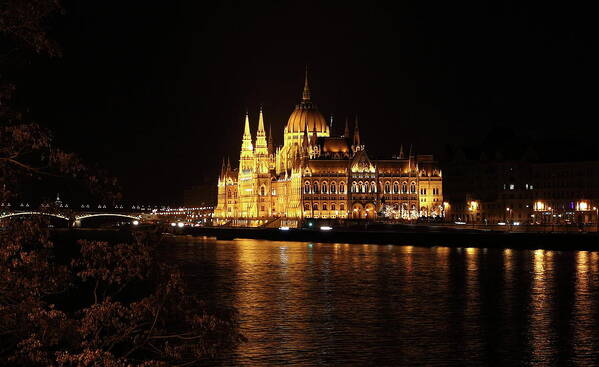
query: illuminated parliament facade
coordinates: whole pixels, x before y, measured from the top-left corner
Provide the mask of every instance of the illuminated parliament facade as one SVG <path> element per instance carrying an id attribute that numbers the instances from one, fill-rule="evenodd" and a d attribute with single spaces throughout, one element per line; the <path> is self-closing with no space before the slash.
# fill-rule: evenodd
<path id="1" fill-rule="evenodd" d="M 224 223 L 236 220 L 257 220 L 262 221 L 277 218 L 301 219 L 308 218 L 343 219 L 347 218 L 368 219 L 383 217 L 398 219 L 415 219 L 419 217 L 437 217 L 443 214 L 442 173 L 432 155 L 405 154 L 401 148 L 397 156 L 387 159 L 370 159 L 365 145 L 361 138 L 357 118 L 351 134 L 347 122 L 342 136 L 332 136 L 331 127 L 313 103 L 306 75 L 302 98 L 292 113 L 284 130 L 284 145 L 274 148 L 271 134 L 266 134 L 263 111 L 260 110 L 256 139 L 252 137 L 249 116 L 245 115 L 245 124 L 238 167 L 232 167 L 230 161 L 224 161 L 218 179 L 218 201 L 213 215 L 217 222 Z"/>

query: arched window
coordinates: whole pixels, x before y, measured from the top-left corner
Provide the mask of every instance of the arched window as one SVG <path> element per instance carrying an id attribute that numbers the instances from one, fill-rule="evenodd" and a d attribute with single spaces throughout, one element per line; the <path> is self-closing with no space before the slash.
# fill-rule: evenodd
<path id="1" fill-rule="evenodd" d="M 313 206 L 313 210 L 316 211 L 318 210 L 318 203 L 314 203 Z"/>
<path id="2" fill-rule="evenodd" d="M 314 182 L 313 187 L 313 193 L 316 194 L 319 192 L 319 187 L 318 182 Z"/>
<path id="3" fill-rule="evenodd" d="M 341 203 L 340 206 L 340 210 L 343 210 L 341 211 L 345 210 L 345 207 L 343 203 Z"/>
<path id="4" fill-rule="evenodd" d="M 407 182 L 404 181 L 402 184 L 402 193 L 407 193 Z"/>
<path id="5" fill-rule="evenodd" d="M 330 192 L 333 194 L 337 193 L 336 192 L 336 184 L 335 182 L 331 182 L 330 188 Z"/>
<path id="6" fill-rule="evenodd" d="M 325 211 L 327 210 L 327 205 L 328 204 L 324 203 L 322 205 L 322 210 Z"/>
<path id="7" fill-rule="evenodd" d="M 416 193 L 416 184 L 415 182 L 411 182 L 411 193 Z"/>
<path id="8" fill-rule="evenodd" d="M 362 193 L 364 192 L 364 186 L 362 182 L 360 181 L 358 184 L 359 192 Z"/>
<path id="9" fill-rule="evenodd" d="M 340 182 L 339 187 L 339 192 L 342 194 L 346 193 L 345 192 L 345 184 L 344 182 Z"/>
<path id="10" fill-rule="evenodd" d="M 336 207 L 334 203 L 331 204 L 331 209 L 332 211 L 336 210 Z"/>
<path id="11" fill-rule="evenodd" d="M 261 196 L 265 196 L 266 192 L 266 189 L 264 185 L 263 184 L 260 188 L 260 190 L 259 195 Z"/>
<path id="12" fill-rule="evenodd" d="M 386 193 L 390 193 L 390 184 L 389 182 L 385 182 L 385 187 L 384 192 Z"/>
<path id="13" fill-rule="evenodd" d="M 395 194 L 399 193 L 399 184 L 398 182 L 394 182 L 393 185 L 393 193 Z"/>
<path id="14" fill-rule="evenodd" d="M 310 205 L 307 203 L 304 204 L 304 209 L 305 211 L 309 211 L 310 209 Z"/>
<path id="15" fill-rule="evenodd" d="M 372 193 L 376 193 L 376 186 L 375 182 L 371 182 L 371 191 Z"/>
<path id="16" fill-rule="evenodd" d="M 357 185 L 355 181 L 353 183 L 352 181 L 351 192 L 355 193 L 356 191 L 357 193 Z"/>
<path id="17" fill-rule="evenodd" d="M 328 191 L 327 183 L 325 182 L 323 182 L 321 186 L 322 188 L 321 192 L 324 194 L 326 194 Z"/>
<path id="18" fill-rule="evenodd" d="M 309 194 L 310 192 L 310 182 L 308 181 L 306 181 L 304 187 L 304 192 L 305 194 Z"/>

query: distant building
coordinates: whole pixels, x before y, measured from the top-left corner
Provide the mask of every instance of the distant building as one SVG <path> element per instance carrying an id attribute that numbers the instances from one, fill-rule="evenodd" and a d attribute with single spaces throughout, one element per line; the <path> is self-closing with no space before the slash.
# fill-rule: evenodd
<path id="1" fill-rule="evenodd" d="M 454 221 L 462 221 L 470 223 L 509 223 L 518 222 L 522 224 L 576 224 L 596 222 L 599 203 L 599 161 L 546 162 L 540 161 L 532 149 L 529 148 L 518 154 L 514 154 L 478 152 L 468 154 L 459 149 L 452 159 L 444 165 L 444 172 L 447 218 Z"/>
<path id="2" fill-rule="evenodd" d="M 395 158 L 374 160 L 370 158 L 360 135 L 357 118 L 351 134 L 346 120 L 345 133 L 339 136 L 331 136 L 331 127 L 313 103 L 306 73 L 306 78 L 302 98 L 292 113 L 284 130 L 284 145 L 274 148 L 271 134 L 266 136 L 263 111 L 260 110 L 256 140 L 252 138 L 249 118 L 246 114 L 239 164 L 235 169 L 229 161 L 224 162 L 218 180 L 218 201 L 214 216 L 224 222 L 234 219 L 303 218 L 374 218 L 382 216 L 394 218 L 410 219 L 441 216 L 443 211 L 443 193 L 441 171 L 432 155 L 404 154 L 403 148 Z"/>

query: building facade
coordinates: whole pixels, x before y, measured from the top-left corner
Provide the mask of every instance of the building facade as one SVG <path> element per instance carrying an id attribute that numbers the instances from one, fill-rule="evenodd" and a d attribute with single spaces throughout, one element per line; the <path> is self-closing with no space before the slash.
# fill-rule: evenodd
<path id="1" fill-rule="evenodd" d="M 230 160 L 224 161 L 218 180 L 217 205 L 214 212 L 215 221 L 222 223 L 240 219 L 251 220 L 265 220 L 277 218 L 373 219 L 379 217 L 410 220 L 422 217 L 440 217 L 443 213 L 443 198 L 442 173 L 432 155 L 404 154 L 402 147 L 397 156 L 389 159 L 370 159 L 365 145 L 361 138 L 357 118 L 351 134 L 347 121 L 343 135 L 332 136 L 330 126 L 312 101 L 307 74 L 301 100 L 292 113 L 284 129 L 284 142 L 282 146 L 274 148 L 271 134 L 266 135 L 263 111 L 260 110 L 256 139 L 252 137 L 249 116 L 245 115 L 245 124 L 238 167 L 232 167 Z"/>
<path id="2" fill-rule="evenodd" d="M 597 223 L 599 211 L 599 162 L 593 161 L 550 162 L 538 160 L 535 154 L 524 154 L 516 159 L 460 157 L 445 165 L 446 207 L 447 218 L 453 221 L 484 224 L 513 223 L 534 225 L 561 224 L 586 224 Z"/>

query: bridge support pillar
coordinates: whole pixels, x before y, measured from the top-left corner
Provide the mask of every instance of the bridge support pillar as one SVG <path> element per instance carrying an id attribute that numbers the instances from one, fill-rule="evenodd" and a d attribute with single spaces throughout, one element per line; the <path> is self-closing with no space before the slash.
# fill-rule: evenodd
<path id="1" fill-rule="evenodd" d="M 81 221 L 77 219 L 72 223 L 72 227 L 74 228 L 78 228 L 81 227 Z"/>

